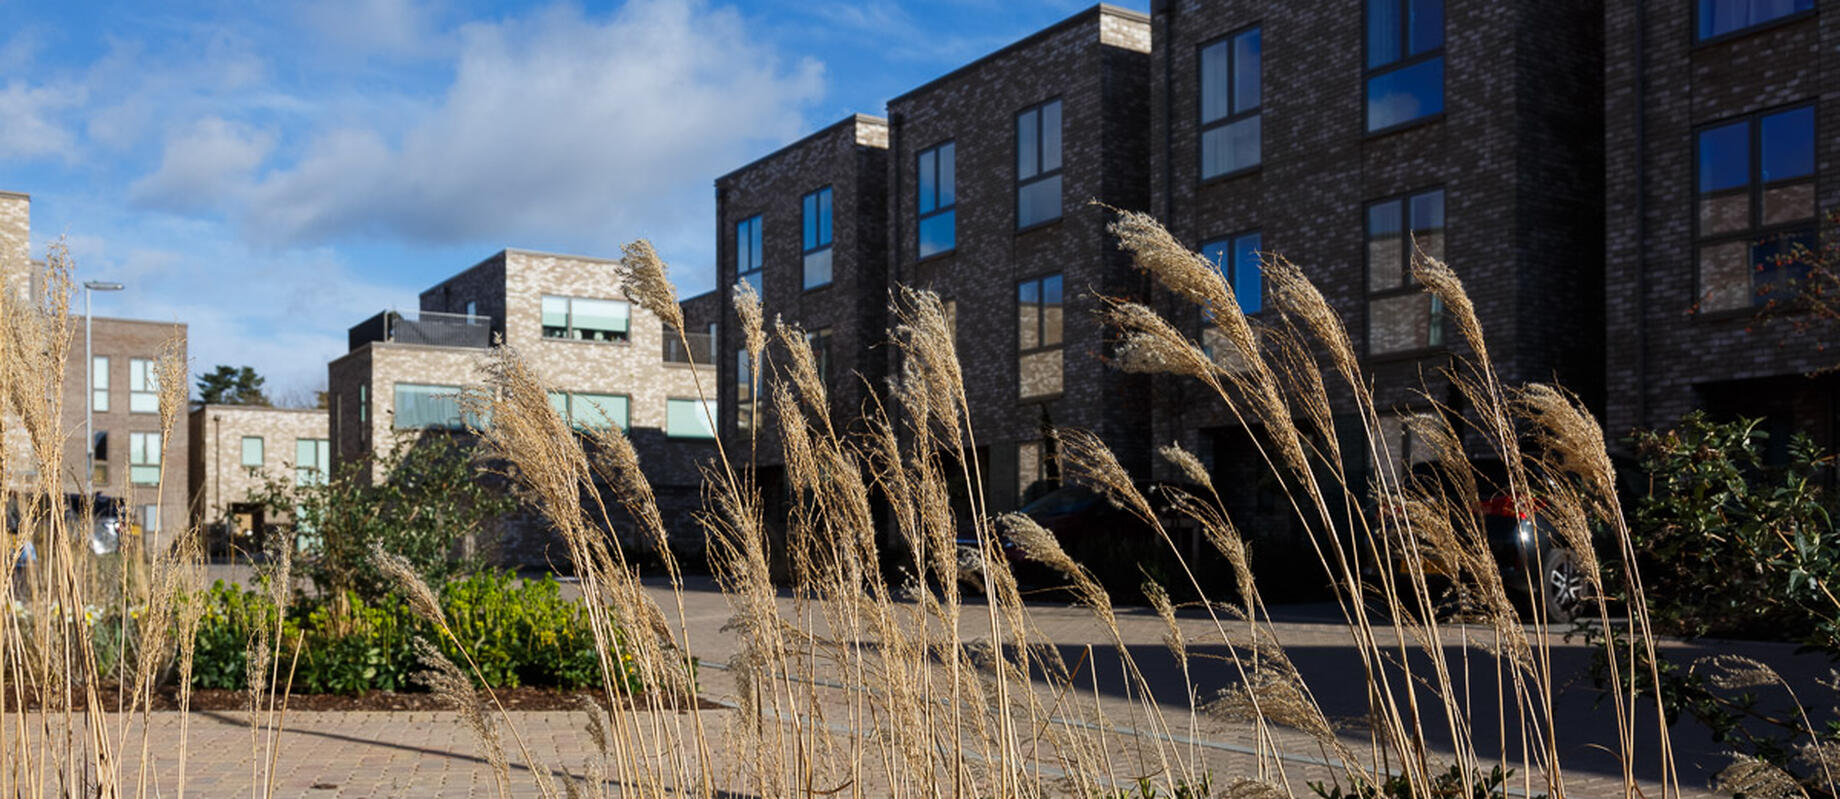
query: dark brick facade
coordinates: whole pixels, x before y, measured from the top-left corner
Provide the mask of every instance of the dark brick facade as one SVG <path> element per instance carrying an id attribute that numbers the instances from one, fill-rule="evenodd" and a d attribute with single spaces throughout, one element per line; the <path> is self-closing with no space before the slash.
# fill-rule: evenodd
<path id="1" fill-rule="evenodd" d="M 1103 436 L 1130 470 L 1147 475 L 1150 457 L 1149 421 L 1142 402 L 1149 381 L 1111 369 L 1104 361 L 1106 338 L 1094 315 L 1099 308 L 1094 292 L 1115 296 L 1143 296 L 1148 288 L 1105 230 L 1108 213 L 1087 203 L 1090 199 L 1129 209 L 1147 209 L 1149 34 L 1147 18 L 1101 5 L 1077 15 L 891 101 L 892 277 L 899 283 L 934 290 L 952 308 L 974 430 L 985 467 L 987 501 L 993 512 L 1014 508 L 1033 483 L 1049 476 L 1041 461 L 1045 426 L 1082 428 Z M 1062 110 L 1060 219 L 1018 231 L 1018 113 L 1057 98 Z M 1020 349 L 1024 313 L 1018 298 L 1021 283 L 1059 274 L 1065 303 L 1061 308 L 1060 392 L 1024 398 Z M 921 151 L 952 140 L 956 155 L 956 248 L 918 259 L 916 157 Z"/>
<path id="2" fill-rule="evenodd" d="M 723 320 L 718 368 L 724 432 L 733 443 L 731 454 L 747 452 L 750 436 L 738 415 L 746 413 L 739 358 L 744 349 L 740 325 L 733 323 L 733 290 L 738 278 L 736 225 L 758 215 L 761 224 L 763 305 L 770 343 L 776 317 L 812 333 L 828 331 L 828 344 L 823 346 L 828 375 L 827 387 L 835 421 L 846 428 L 865 403 L 868 386 L 880 386 L 887 372 L 887 353 L 879 344 L 886 328 L 886 198 L 888 125 L 883 119 L 855 114 L 716 180 L 718 216 L 718 296 Z M 832 192 L 831 281 L 808 289 L 803 286 L 803 197 L 828 186 Z M 758 463 L 777 464 L 782 460 L 765 396 L 752 405 L 759 410 Z M 769 372 L 782 368 L 785 357 L 774 343 L 764 359 Z"/>
<path id="3" fill-rule="evenodd" d="M 1700 284 L 1695 238 L 1697 233 L 1696 133 L 1707 126 L 1797 103 L 1814 102 L 1816 208 L 1832 209 L 1840 199 L 1840 123 L 1840 67 L 1822 55 L 1840 45 L 1840 3 L 1822 1 L 1815 12 L 1798 14 L 1704 43 L 1696 41 L 1694 3 L 1607 3 L 1604 116 L 1608 157 L 1605 201 L 1608 370 L 1607 432 L 1614 438 L 1637 426 L 1666 426 L 1692 408 L 1765 417 L 1775 443 L 1790 429 L 1806 430 L 1833 447 L 1839 411 L 1836 380 L 1802 377 L 1808 372 L 1840 364 L 1840 352 L 1819 349 L 1820 338 L 1833 339 L 1832 325 L 1803 333 L 1791 319 L 1767 320 L 1748 307 L 1717 312 L 1698 309 L 1705 290 Z"/>
<path id="4" fill-rule="evenodd" d="M 1463 279 L 1481 318 L 1496 367 L 1507 381 L 1556 380 L 1600 401 L 1601 247 L 1601 131 L 1590 114 L 1569 109 L 1597 102 L 1602 48 L 1601 19 L 1597 4 L 1575 0 L 1541 4 L 1446 0 L 1444 111 L 1415 125 L 1377 134 L 1366 132 L 1362 13 L 1359 4 L 1171 1 L 1156 8 L 1152 122 L 1154 211 L 1180 240 L 1194 248 L 1214 238 L 1257 230 L 1263 249 L 1299 264 L 1341 314 L 1377 386 L 1382 409 L 1409 407 L 1422 387 L 1448 398 L 1434 377 L 1460 343 L 1453 326 L 1445 325 L 1444 344 L 1400 353 L 1370 354 L 1366 213 L 1370 203 L 1426 190 L 1444 191 L 1444 256 Z M 1261 150 L 1258 167 L 1203 181 L 1199 166 L 1199 51 L 1204 45 L 1255 25 L 1262 31 Z M 1218 462 L 1249 457 L 1224 406 L 1187 381 L 1158 380 L 1156 439 L 1183 441 L 1230 478 L 1236 465 Z M 1201 334 L 1200 311 L 1163 300 L 1160 305 L 1191 334 Z"/>

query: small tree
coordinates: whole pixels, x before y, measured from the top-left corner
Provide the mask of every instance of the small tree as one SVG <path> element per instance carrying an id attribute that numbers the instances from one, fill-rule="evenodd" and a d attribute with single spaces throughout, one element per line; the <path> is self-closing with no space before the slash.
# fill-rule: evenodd
<path id="1" fill-rule="evenodd" d="M 342 464 L 328 480 L 300 481 L 271 475 L 249 499 L 275 512 L 289 514 L 304 545 L 307 573 L 321 592 L 352 590 L 369 599 L 388 593 L 391 585 L 373 566 L 373 548 L 404 557 L 429 584 L 437 589 L 452 577 L 477 571 L 496 547 L 496 522 L 516 506 L 499 479 L 476 468 L 470 447 L 448 434 L 432 433 L 413 439 L 399 439 L 388 455 Z"/>
<path id="2" fill-rule="evenodd" d="M 263 389 L 265 379 L 249 366 L 236 367 L 220 364 L 210 373 L 199 376 L 196 384 L 203 402 L 207 404 L 225 404 L 266 406 L 271 404 Z"/>

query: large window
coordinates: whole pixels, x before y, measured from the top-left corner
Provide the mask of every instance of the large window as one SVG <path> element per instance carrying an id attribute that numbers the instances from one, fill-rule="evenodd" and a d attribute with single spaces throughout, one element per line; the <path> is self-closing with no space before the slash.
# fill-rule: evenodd
<path id="1" fill-rule="evenodd" d="M 460 429 L 466 427 L 459 400 L 461 389 L 456 386 L 398 383 L 394 387 L 395 404 L 393 426 L 398 429 L 433 428 Z"/>
<path id="2" fill-rule="evenodd" d="M 753 426 L 754 408 L 753 396 L 754 390 L 750 360 L 750 353 L 745 349 L 737 349 L 736 389 L 737 429 L 744 432 L 751 430 Z"/>
<path id="3" fill-rule="evenodd" d="M 1063 312 L 1062 275 L 1055 274 L 1019 283 L 1018 291 L 1018 318 L 1019 398 L 1026 399 L 1054 397 L 1063 392 Z"/>
<path id="4" fill-rule="evenodd" d="M 1054 220 L 1061 216 L 1062 118 L 1061 100 L 1049 101 L 1021 112 L 1017 117 L 1017 228 L 1022 229 Z"/>
<path id="5" fill-rule="evenodd" d="M 1428 257 L 1442 259 L 1444 255 L 1444 192 L 1440 189 L 1420 192 L 1371 204 L 1367 210 L 1366 231 L 1368 287 L 1368 353 L 1378 355 L 1443 346 L 1443 309 L 1440 302 L 1413 282 L 1410 266 L 1416 250 Z"/>
<path id="6" fill-rule="evenodd" d="M 946 142 L 921 152 L 916 160 L 917 183 L 917 257 L 922 258 L 955 249 L 955 142 Z"/>
<path id="7" fill-rule="evenodd" d="M 828 284 L 832 281 L 832 245 L 833 237 L 832 188 L 827 186 L 802 197 L 803 255 L 803 287 L 808 289 Z"/>
<path id="8" fill-rule="evenodd" d="M 1260 29 L 1255 27 L 1204 45 L 1200 52 L 1200 177 L 1204 180 L 1245 170 L 1258 165 L 1261 159 L 1261 50 Z"/>
<path id="9" fill-rule="evenodd" d="M 92 396 L 92 409 L 97 412 L 106 412 L 110 410 L 109 395 L 109 358 L 105 356 L 95 356 L 92 360 L 91 384 Z"/>
<path id="10" fill-rule="evenodd" d="M 1815 6 L 1814 0 L 1697 0 L 1697 36 L 1699 40 L 1710 39 L 1762 25 L 1789 16 L 1812 11 Z"/>
<path id="11" fill-rule="evenodd" d="M 137 485 L 158 485 L 160 477 L 161 451 L 161 433 L 152 433 L 132 432 L 130 436 L 130 483 Z"/>
<path id="12" fill-rule="evenodd" d="M 716 411 L 716 402 L 693 399 L 674 399 L 667 399 L 667 420 L 666 432 L 669 437 L 711 439 L 715 438 L 712 424 Z"/>
<path id="13" fill-rule="evenodd" d="M 764 287 L 762 277 L 762 271 L 764 260 L 761 216 L 755 215 L 739 223 L 736 228 L 735 244 L 737 281 L 749 283 L 756 295 L 764 300 Z"/>
<path id="14" fill-rule="evenodd" d="M 830 367 L 831 331 L 829 327 L 807 332 L 806 337 L 814 359 L 814 366 L 821 381 L 828 384 L 830 376 Z"/>
<path id="15" fill-rule="evenodd" d="M 1261 234 L 1255 231 L 1216 239 L 1202 243 L 1201 254 L 1215 266 L 1232 290 L 1243 312 L 1249 314 L 1262 311 L 1262 274 L 1260 264 Z"/>
<path id="16" fill-rule="evenodd" d="M 1442 113 L 1444 109 L 1444 23 L 1443 0 L 1366 0 L 1366 131 L 1383 131 Z"/>
<path id="17" fill-rule="evenodd" d="M 1816 247 L 1815 218 L 1815 110 L 1812 104 L 1757 114 L 1703 129 L 1696 135 L 1698 207 L 1696 222 L 1699 304 L 1700 311 L 1724 311 L 1766 305 L 1792 297 L 1795 283 L 1808 274 L 1808 264 L 1792 257 L 1798 245 L 1812 252 Z"/>
<path id="18" fill-rule="evenodd" d="M 159 391 L 158 378 L 153 359 L 130 359 L 130 411 L 134 413 L 159 413 Z"/>
<path id="19" fill-rule="evenodd" d="M 243 436 L 241 440 L 241 466 L 251 469 L 261 469 L 264 464 L 264 439 L 259 436 Z"/>
<path id="20" fill-rule="evenodd" d="M 302 486 L 324 484 L 330 472 L 330 439 L 297 438 L 295 457 L 295 483 Z"/>
<path id="21" fill-rule="evenodd" d="M 544 338 L 592 341 L 626 341 L 629 335 L 630 315 L 630 304 L 625 301 L 546 295 L 542 297 L 542 332 Z"/>
<path id="22" fill-rule="evenodd" d="M 552 406 L 563 419 L 576 429 L 587 429 L 625 431 L 629 425 L 629 398 L 621 395 L 567 392 L 549 392 L 549 398 Z"/>

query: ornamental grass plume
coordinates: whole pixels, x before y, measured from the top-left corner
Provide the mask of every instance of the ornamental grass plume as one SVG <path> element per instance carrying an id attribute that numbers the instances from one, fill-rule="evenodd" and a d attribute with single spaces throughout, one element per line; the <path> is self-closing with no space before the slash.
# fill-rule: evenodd
<path id="1" fill-rule="evenodd" d="M 672 329 L 682 331 L 684 327 L 682 309 L 676 297 L 676 291 L 668 276 L 668 267 L 658 255 L 648 240 L 640 239 L 622 246 L 623 254 L 616 269 L 625 290 L 641 307 L 651 312 Z"/>

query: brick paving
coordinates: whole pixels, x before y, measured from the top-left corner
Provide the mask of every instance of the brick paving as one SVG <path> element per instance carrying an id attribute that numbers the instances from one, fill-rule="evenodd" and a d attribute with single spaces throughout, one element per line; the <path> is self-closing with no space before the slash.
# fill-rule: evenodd
<path id="1" fill-rule="evenodd" d="M 285 796 L 495 796 L 499 794 L 475 739 L 456 714 L 436 712 L 297 712 L 289 714 L 281 742 L 276 793 Z M 1179 673 L 1163 647 L 1164 624 L 1148 611 L 1125 609 L 1119 613 L 1120 638 L 1145 671 L 1180 748 L 1220 778 L 1249 774 L 1256 768 L 1250 727 L 1201 716 L 1191 723 Z M 1583 672 L 1590 655 L 1581 641 L 1554 641 L 1554 682 L 1561 687 L 1557 708 L 1570 796 L 1620 796 L 1618 764 L 1594 745 L 1616 745 L 1608 704 L 1597 708 L 1597 694 Z M 1280 607 L 1276 631 L 1331 718 L 1357 716 L 1364 708 L 1364 680 L 1334 606 Z M 1089 644 L 1099 695 L 1082 697 L 1115 725 L 1149 730 L 1139 705 L 1121 688 L 1122 677 L 1110 638 L 1083 608 L 1045 604 L 1032 609 L 1035 622 L 1072 663 Z M 192 795 L 249 795 L 250 736 L 241 713 L 196 713 L 192 716 L 188 789 Z M 731 613 L 724 598 L 700 580 L 683 597 L 693 649 L 707 665 L 702 683 L 706 697 L 731 704 L 737 697 L 723 665 L 735 652 L 735 639 L 720 629 Z M 581 774 L 595 753 L 579 712 L 515 712 L 512 721 L 528 740 L 534 756 L 554 770 Z M 1709 774 L 1723 765 L 1720 748 L 1687 722 L 1673 728 L 1682 784 L 1687 796 L 1701 796 Z M 1786 669 L 1792 685 L 1811 685 L 1820 665 L 1792 655 L 1787 645 L 1727 642 L 1716 649 L 1756 657 Z M 1315 744 L 1296 734 L 1279 735 L 1294 789 L 1309 795 L 1302 782 L 1329 776 Z M 1473 669 L 1474 717 L 1483 750 L 1496 751 L 1487 708 L 1495 706 L 1492 675 Z M 1224 650 L 1210 620 L 1192 612 L 1178 619 L 1195 652 L 1218 654 Z M 1202 701 L 1228 682 L 1228 666 L 1196 657 L 1193 682 Z M 154 758 L 162 796 L 175 789 L 176 750 L 156 744 Z M 1660 795 L 1653 783 L 1657 758 L 1653 741 L 1638 740 L 1638 771 L 1650 796 Z M 512 795 L 536 795 L 527 764 L 507 738 L 516 784 Z M 153 741 L 177 740 L 178 713 L 155 714 Z M 731 710 L 703 711 L 718 753 Z M 1120 773 L 1155 773 L 1152 756 L 1130 764 L 1132 752 L 1119 751 Z M 968 641 L 980 638 L 982 608 L 968 607 L 962 633 Z M 843 708 L 842 692 L 818 685 L 811 692 L 828 707 Z M 1664 644 L 1684 657 L 1712 651 L 1710 645 Z M 1480 629 L 1451 626 L 1447 647 Z M 826 714 L 832 733 L 841 733 L 842 712 Z M 135 745 L 125 755 L 123 774 L 134 774 Z M 1652 738 L 1652 707 L 1638 733 Z M 1130 735 L 1124 735 L 1117 749 L 1131 750 Z M 1093 717 L 1087 712 L 1062 714 L 1071 719 Z M 734 768 L 719 758 L 718 773 Z M 1359 752 L 1365 740 L 1349 737 Z M 674 615 L 675 602 L 659 604 Z M 1439 734 L 1429 724 L 1434 746 Z"/>

